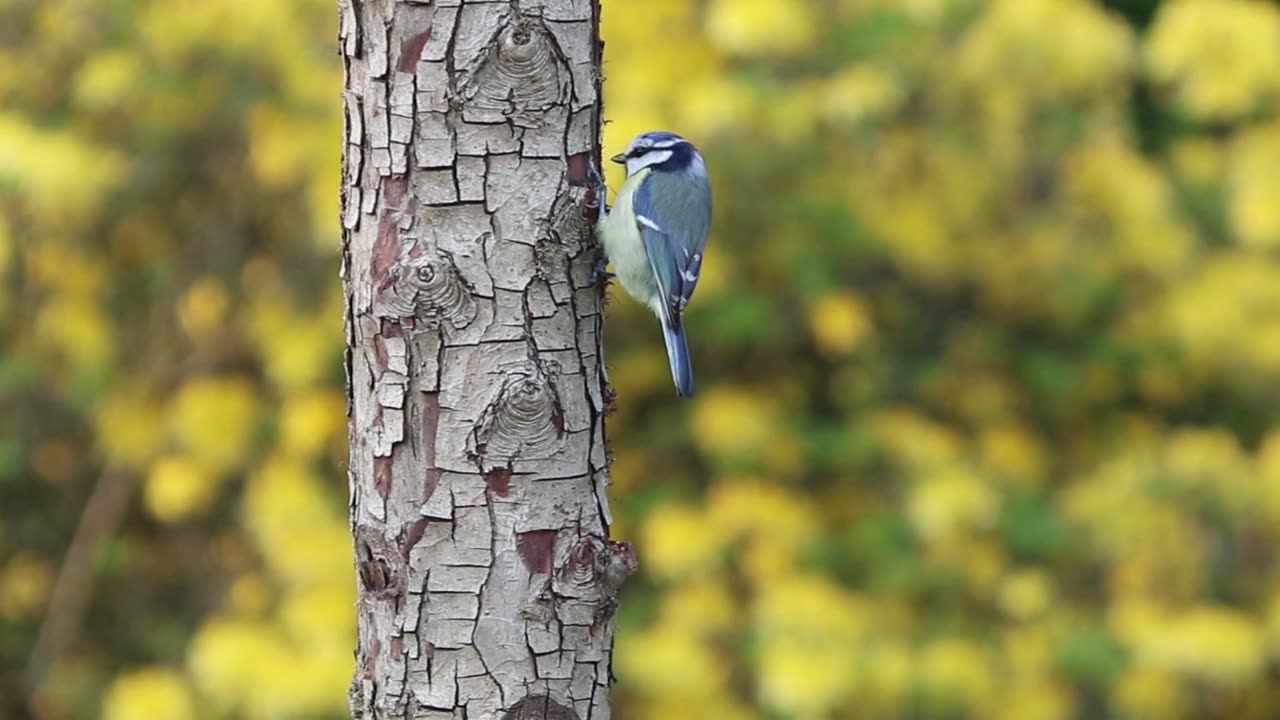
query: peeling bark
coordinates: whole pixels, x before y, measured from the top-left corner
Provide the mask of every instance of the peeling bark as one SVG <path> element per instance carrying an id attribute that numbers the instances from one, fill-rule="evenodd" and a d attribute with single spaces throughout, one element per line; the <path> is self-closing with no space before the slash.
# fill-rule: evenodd
<path id="1" fill-rule="evenodd" d="M 350 699 L 355 718 L 423 718 L 601 720 L 609 717 L 609 671 L 618 587 L 635 566 L 630 546 L 610 541 L 604 420 L 608 391 L 601 352 L 601 295 L 591 273 L 597 252 L 583 208 L 588 205 L 587 166 L 599 159 L 600 53 L 597 0 L 426 1 L 340 0 L 340 39 L 346 70 L 342 205 L 350 431 L 350 506 L 358 582 L 359 639 Z"/>

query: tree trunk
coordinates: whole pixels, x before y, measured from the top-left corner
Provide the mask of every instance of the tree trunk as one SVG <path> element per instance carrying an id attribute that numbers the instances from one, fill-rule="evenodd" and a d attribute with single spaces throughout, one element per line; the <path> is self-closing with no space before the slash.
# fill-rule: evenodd
<path id="1" fill-rule="evenodd" d="M 342 197 L 350 438 L 350 507 L 358 576 L 359 639 L 350 706 L 356 718 L 553 718 L 557 720 L 607 718 L 613 621 L 618 585 L 635 564 L 629 546 L 609 542 L 604 414 L 608 393 L 601 353 L 601 294 L 591 272 L 597 254 L 583 207 L 589 205 L 588 168 L 599 162 L 599 53 L 597 0 L 513 0 L 509 2 L 341 0 L 341 41 L 346 70 L 346 135 Z"/>

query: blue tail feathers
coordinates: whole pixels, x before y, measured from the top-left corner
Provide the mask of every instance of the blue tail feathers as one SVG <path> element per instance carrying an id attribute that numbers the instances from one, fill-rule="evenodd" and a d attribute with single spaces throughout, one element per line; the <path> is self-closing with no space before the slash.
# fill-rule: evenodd
<path id="1" fill-rule="evenodd" d="M 677 325 L 673 327 L 667 323 L 662 323 L 667 351 L 674 384 L 679 397 L 691 397 L 694 392 L 694 384 L 693 373 L 683 323 L 677 320 Z"/>

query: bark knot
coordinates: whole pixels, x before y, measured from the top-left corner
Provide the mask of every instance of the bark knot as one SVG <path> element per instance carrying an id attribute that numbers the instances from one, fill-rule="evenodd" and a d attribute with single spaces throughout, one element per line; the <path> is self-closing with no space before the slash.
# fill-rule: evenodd
<path id="1" fill-rule="evenodd" d="M 471 290 L 462 278 L 451 256 L 443 250 L 428 250 L 420 256 L 397 262 L 390 270 L 391 282 L 379 293 L 374 306 L 375 314 L 384 317 L 416 317 L 421 323 L 421 328 L 438 329 L 446 325 L 458 330 L 467 326 L 477 317 L 477 306 Z"/>
<path id="2" fill-rule="evenodd" d="M 572 75 L 568 64 L 554 38 L 537 11 L 510 14 L 460 84 L 459 95 L 470 119 L 481 122 L 499 122 L 508 119 L 523 127 L 542 127 L 546 110 L 567 103 L 572 92 Z"/>
<path id="3" fill-rule="evenodd" d="M 516 458 L 542 459 L 551 457 L 562 449 L 564 442 L 564 416 L 557 389 L 550 372 L 536 361 L 528 360 L 509 367 L 497 398 L 487 406 L 472 434 L 470 451 L 480 462 L 482 472 L 511 465 Z"/>
<path id="4" fill-rule="evenodd" d="M 554 545 L 554 565 L 553 590 L 557 596 L 590 599 L 607 602 L 614 600 L 625 579 L 637 568 L 636 556 L 630 543 L 610 541 L 595 535 L 566 536 L 567 530 L 562 530 L 560 541 Z"/>

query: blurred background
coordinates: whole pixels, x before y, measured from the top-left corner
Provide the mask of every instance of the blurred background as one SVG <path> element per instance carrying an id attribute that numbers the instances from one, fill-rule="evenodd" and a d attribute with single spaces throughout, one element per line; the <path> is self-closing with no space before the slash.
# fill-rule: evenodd
<path id="1" fill-rule="evenodd" d="M 611 418 L 616 536 L 637 542 L 642 570 L 626 587 L 617 640 L 618 718 L 1010 718 L 1275 718 L 1280 714 L 1280 3 L 1258 0 L 605 0 L 607 155 L 640 130 L 669 127 L 702 146 L 715 180 L 716 218 L 703 278 L 688 317 L 700 395 L 675 401 L 656 323 L 614 287 L 606 345 L 620 410 Z M 344 717 L 351 665 L 353 580 L 346 521 L 337 212 L 341 79 L 334 0 L 0 0 L 0 619 L 0 717 L 80 720 L 334 719 Z"/>

